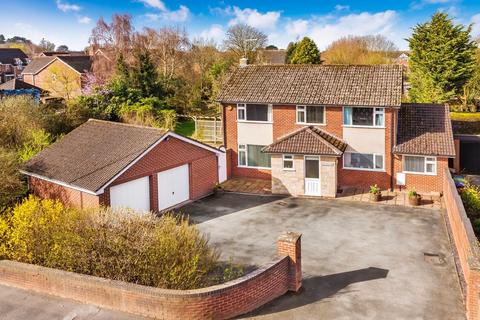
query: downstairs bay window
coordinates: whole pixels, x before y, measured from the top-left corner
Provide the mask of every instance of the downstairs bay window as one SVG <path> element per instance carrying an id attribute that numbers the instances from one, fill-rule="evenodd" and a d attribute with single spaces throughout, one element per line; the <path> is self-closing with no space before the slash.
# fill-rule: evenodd
<path id="1" fill-rule="evenodd" d="M 406 173 L 424 174 L 431 175 L 436 175 L 436 157 L 410 156 L 403 156 L 403 172 Z"/>
<path id="2" fill-rule="evenodd" d="M 382 154 L 355 153 L 353 152 L 345 152 L 343 157 L 344 161 L 343 167 L 346 169 L 364 170 L 371 171 L 384 171 L 384 158 Z"/>
<path id="3" fill-rule="evenodd" d="M 239 144 L 238 149 L 238 166 L 241 167 L 264 168 L 271 168 L 271 158 L 270 154 L 262 153 L 261 149 L 266 146 L 259 145 Z"/>

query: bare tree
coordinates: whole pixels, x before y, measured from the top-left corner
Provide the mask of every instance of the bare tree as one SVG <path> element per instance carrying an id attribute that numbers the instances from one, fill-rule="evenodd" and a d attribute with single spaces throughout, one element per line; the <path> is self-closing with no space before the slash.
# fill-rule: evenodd
<path id="1" fill-rule="evenodd" d="M 226 38 L 224 42 L 225 48 L 232 51 L 239 57 L 246 57 L 250 60 L 254 60 L 255 56 L 254 52 L 258 49 L 266 46 L 268 38 L 266 34 L 255 28 L 245 24 L 238 24 L 229 28 L 226 34 Z"/>

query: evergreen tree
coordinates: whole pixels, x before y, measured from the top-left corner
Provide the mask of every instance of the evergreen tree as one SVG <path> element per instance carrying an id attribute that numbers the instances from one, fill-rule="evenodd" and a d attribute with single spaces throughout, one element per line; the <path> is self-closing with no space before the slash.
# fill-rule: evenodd
<path id="1" fill-rule="evenodd" d="M 414 26 L 412 37 L 408 40 L 410 48 L 409 67 L 410 71 L 409 76 L 411 87 L 408 95 L 413 102 L 434 102 L 439 103 L 448 101 L 457 97 L 461 94 L 464 86 L 472 75 L 475 64 L 475 58 L 476 44 L 470 38 L 471 26 L 455 25 L 446 13 L 436 13 L 428 22 Z"/>
<path id="2" fill-rule="evenodd" d="M 138 63 L 138 69 L 136 69 L 133 75 L 135 85 L 142 93 L 143 97 L 159 97 L 163 96 L 163 92 L 162 87 L 159 81 L 159 76 L 157 72 L 156 68 L 151 58 L 150 54 L 148 50 L 139 50 L 136 55 Z"/>
<path id="3" fill-rule="evenodd" d="M 6 41 L 4 40 L 6 40 L 3 34 L 0 34 L 0 44 L 4 44 Z"/>
<path id="4" fill-rule="evenodd" d="M 293 54 L 290 59 L 290 63 L 295 64 L 320 64 L 321 62 L 320 53 L 314 41 L 307 37 L 304 37 L 295 47 Z"/>
<path id="5" fill-rule="evenodd" d="M 297 43 L 295 42 L 290 42 L 288 45 L 286 50 L 285 63 L 289 64 L 291 63 L 291 59 L 295 50 Z"/>

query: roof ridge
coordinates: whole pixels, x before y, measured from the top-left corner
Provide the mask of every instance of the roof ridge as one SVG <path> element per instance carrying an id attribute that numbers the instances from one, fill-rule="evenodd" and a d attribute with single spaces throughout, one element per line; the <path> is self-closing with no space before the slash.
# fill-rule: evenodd
<path id="1" fill-rule="evenodd" d="M 104 120 L 100 119 L 90 118 L 86 121 L 89 122 L 96 122 L 110 124 L 120 126 L 134 127 L 136 128 L 153 130 L 158 131 L 160 131 L 166 134 L 166 133 L 172 131 L 169 129 L 165 129 L 161 128 L 151 127 L 139 125 L 126 123 L 113 121 Z"/>
<path id="2" fill-rule="evenodd" d="M 309 131 L 312 133 L 315 138 L 334 150 L 337 154 L 341 154 L 342 153 L 339 149 L 324 138 L 316 132 L 313 130 L 316 129 L 328 135 L 330 135 L 330 133 L 326 132 L 315 126 L 308 126 Z M 342 141 L 344 140 L 338 139 Z"/>

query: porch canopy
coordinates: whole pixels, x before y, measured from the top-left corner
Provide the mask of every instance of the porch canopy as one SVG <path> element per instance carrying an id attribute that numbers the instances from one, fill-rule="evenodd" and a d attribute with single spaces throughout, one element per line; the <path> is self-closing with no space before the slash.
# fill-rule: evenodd
<path id="1" fill-rule="evenodd" d="M 273 143 L 263 148 L 261 152 L 272 154 L 291 154 L 314 155 L 325 155 L 337 157 L 341 157 L 347 147 L 347 143 L 331 134 L 326 132 L 315 126 L 307 126 L 293 132 L 282 137 Z"/>

